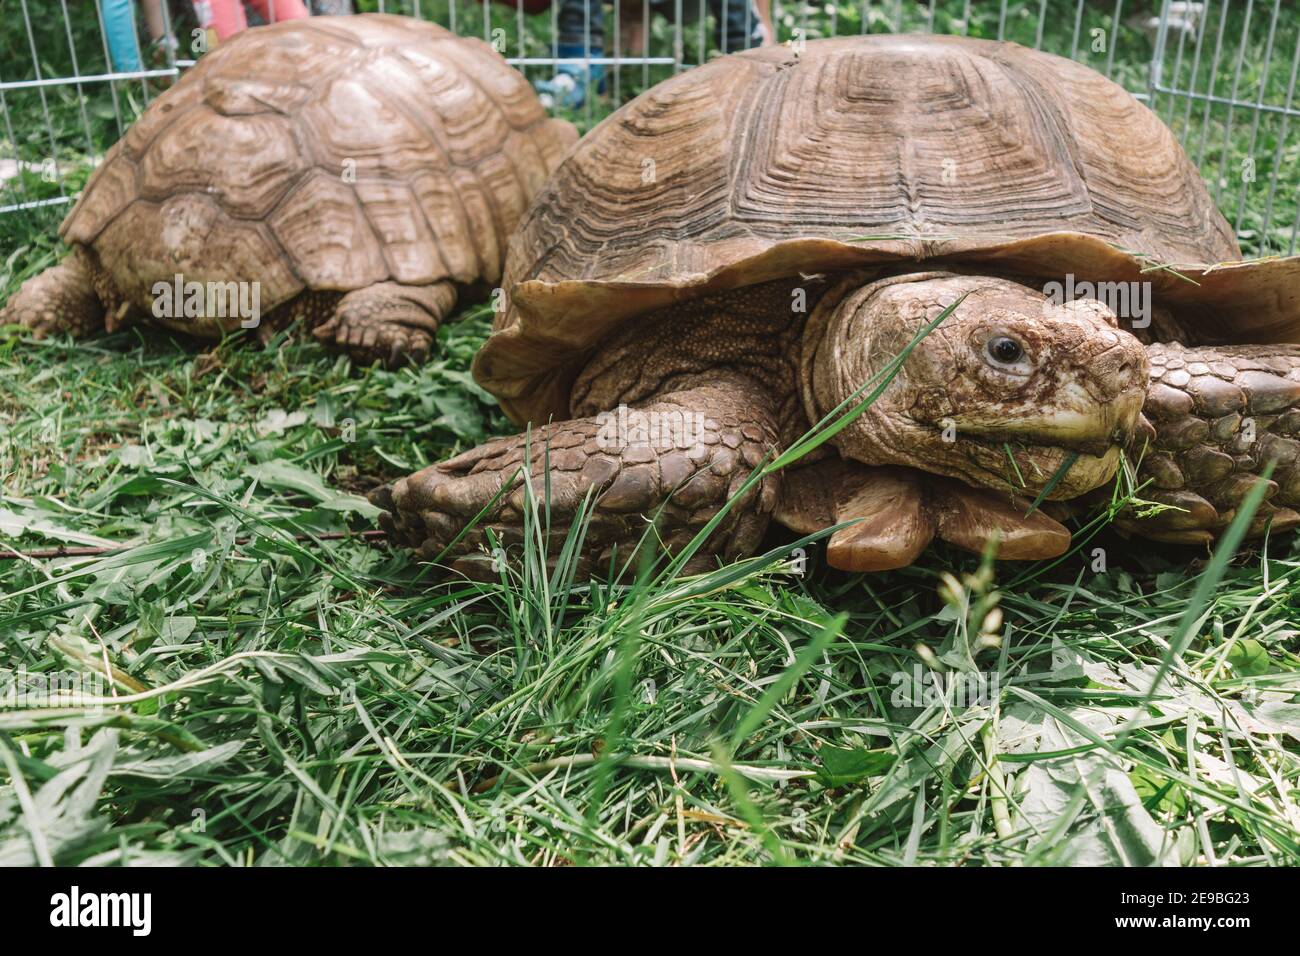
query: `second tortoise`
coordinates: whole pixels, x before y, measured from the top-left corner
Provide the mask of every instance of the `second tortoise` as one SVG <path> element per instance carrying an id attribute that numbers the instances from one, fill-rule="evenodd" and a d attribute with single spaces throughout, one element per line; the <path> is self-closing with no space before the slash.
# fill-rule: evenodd
<path id="1" fill-rule="evenodd" d="M 480 298 L 500 282 L 507 239 L 533 196 L 577 137 L 571 124 L 549 118 L 526 80 L 485 43 L 418 20 L 378 14 L 287 22 L 244 32 L 201 58 L 171 89 L 156 99 L 109 151 L 59 230 L 72 251 L 61 263 L 27 281 L 0 314 L 0 324 L 13 321 L 42 335 L 63 331 L 79 335 L 141 321 L 210 339 L 252 326 L 263 339 L 298 320 L 320 340 L 363 361 L 422 361 L 438 327 L 464 300 Z"/>

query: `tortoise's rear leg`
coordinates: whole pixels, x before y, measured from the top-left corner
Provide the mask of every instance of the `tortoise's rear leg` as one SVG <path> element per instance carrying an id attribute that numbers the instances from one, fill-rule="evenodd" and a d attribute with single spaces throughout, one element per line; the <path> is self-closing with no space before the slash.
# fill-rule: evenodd
<path id="1" fill-rule="evenodd" d="M 103 328 L 106 309 L 96 290 L 91 271 L 84 254 L 78 248 L 59 263 L 27 280 L 0 311 L 0 325 L 16 324 L 31 330 L 34 337 L 41 338 L 62 332 L 82 336 Z"/>
<path id="2" fill-rule="evenodd" d="M 386 511 L 380 522 L 396 543 L 417 548 L 425 558 L 436 559 L 480 512 L 487 509 L 475 527 L 456 542 L 444 560 L 455 560 L 460 569 L 470 571 L 486 550 L 488 529 L 508 548 L 522 543 L 526 502 L 522 470 L 527 467 L 544 522 L 549 482 L 550 556 L 553 561 L 589 493 L 595 500 L 583 542 L 580 568 L 603 570 L 612 559 L 623 566 L 645 537 L 655 551 L 679 552 L 744 484 L 754 468 L 777 444 L 777 431 L 769 397 L 756 387 L 699 386 L 662 394 L 637 407 L 548 425 L 530 433 L 494 441 L 377 490 L 370 498 Z M 715 557 L 731 558 L 750 554 L 758 545 L 776 505 L 779 478 L 769 475 L 734 504 L 689 565 L 693 571 L 711 565 Z M 647 525 L 658 514 L 658 527 L 646 538 Z"/>
<path id="3" fill-rule="evenodd" d="M 390 367 L 408 363 L 419 364 L 427 358 L 440 323 L 453 309 L 457 297 L 455 287 L 446 281 L 420 287 L 391 282 L 384 282 L 346 293 L 337 304 L 333 316 L 313 331 L 314 336 L 323 343 L 348 353 L 355 362 L 367 363 L 377 360 Z"/>

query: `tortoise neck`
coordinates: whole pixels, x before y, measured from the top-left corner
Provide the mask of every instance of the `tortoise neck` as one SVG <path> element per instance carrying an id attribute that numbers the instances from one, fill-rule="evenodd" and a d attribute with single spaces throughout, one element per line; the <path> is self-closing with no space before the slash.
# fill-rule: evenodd
<path id="1" fill-rule="evenodd" d="M 810 424 L 815 425 L 855 395 L 895 355 L 889 349 L 877 346 L 877 342 L 891 341 L 897 337 L 873 326 L 857 327 L 852 324 L 854 310 L 841 308 L 850 297 L 860 299 L 890 285 L 953 276 L 946 272 L 928 272 L 881 275 L 880 271 L 855 271 L 841 276 L 820 299 L 804 328 L 801 346 L 801 374 L 799 379 L 803 405 Z M 865 392 L 857 400 L 865 398 Z"/>

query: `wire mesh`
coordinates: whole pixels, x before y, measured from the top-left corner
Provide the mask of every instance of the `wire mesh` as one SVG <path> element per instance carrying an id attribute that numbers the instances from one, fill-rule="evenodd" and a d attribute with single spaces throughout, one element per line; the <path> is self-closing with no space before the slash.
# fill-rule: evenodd
<path id="1" fill-rule="evenodd" d="M 802 0 L 562 0 L 309 0 L 315 14 L 347 8 L 417 16 L 487 41 L 535 82 L 566 73 L 588 93 L 575 109 L 557 108 L 586 128 L 653 83 L 734 47 L 758 42 L 769 28 L 779 43 L 855 33 L 939 32 L 1014 41 L 1085 62 L 1145 100 L 1179 137 L 1249 254 L 1294 254 L 1300 229 L 1300 104 L 1295 97 L 1300 54 L 1300 19 L 1279 0 L 851 0 L 819 3 Z M 141 111 L 211 44 L 211 0 L 0 0 L 0 239 L 7 214 L 69 203 L 106 150 Z M 301 0 L 261 0 L 249 4 L 249 22 L 277 19 Z"/>

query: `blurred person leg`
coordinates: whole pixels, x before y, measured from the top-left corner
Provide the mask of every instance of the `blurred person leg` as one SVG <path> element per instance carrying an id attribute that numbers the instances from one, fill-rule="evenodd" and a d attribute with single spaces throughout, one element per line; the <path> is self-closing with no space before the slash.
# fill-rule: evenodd
<path id="1" fill-rule="evenodd" d="M 601 0 L 563 0 L 557 12 L 558 43 L 555 50 L 559 59 L 575 59 L 600 58 L 604 56 L 604 12 Z M 605 69 L 601 64 L 565 63 L 557 66 L 555 76 L 549 80 L 539 81 L 534 84 L 545 104 L 577 109 L 583 106 L 588 96 L 603 85 Z"/>
<path id="2" fill-rule="evenodd" d="M 134 72 L 142 69 L 132 0 L 99 0 L 101 14 L 112 67 L 116 72 Z"/>
<path id="3" fill-rule="evenodd" d="M 176 38 L 169 30 L 169 25 L 163 6 L 164 0 L 141 0 L 142 9 L 150 41 L 147 57 L 152 68 L 163 68 L 169 66 L 178 52 L 178 44 Z"/>
<path id="4" fill-rule="evenodd" d="M 731 53 L 762 46 L 765 42 L 763 13 L 753 0 L 710 0 L 709 6 L 716 22 L 715 46 L 723 53 Z M 765 0 L 768 9 L 770 21 L 770 0 Z"/>
<path id="5" fill-rule="evenodd" d="M 251 5 L 267 24 L 296 19 L 308 18 L 310 14 L 302 0 L 249 0 Z"/>
<path id="6" fill-rule="evenodd" d="M 647 19 L 644 3 L 640 0 L 621 0 L 619 11 L 620 44 L 623 56 L 642 56 L 647 54 Z"/>
<path id="7" fill-rule="evenodd" d="M 155 42 L 162 38 L 167 32 L 167 25 L 164 13 L 162 0 L 142 0 L 142 9 L 146 25 L 151 41 Z"/>
<path id="8" fill-rule="evenodd" d="M 248 24 L 241 0 L 207 0 L 208 25 L 216 34 L 218 41 L 223 41 L 247 28 Z"/>
<path id="9" fill-rule="evenodd" d="M 777 43 L 777 35 L 771 11 L 771 0 L 753 0 L 753 4 L 759 19 L 762 32 L 762 46 L 769 46 Z"/>

